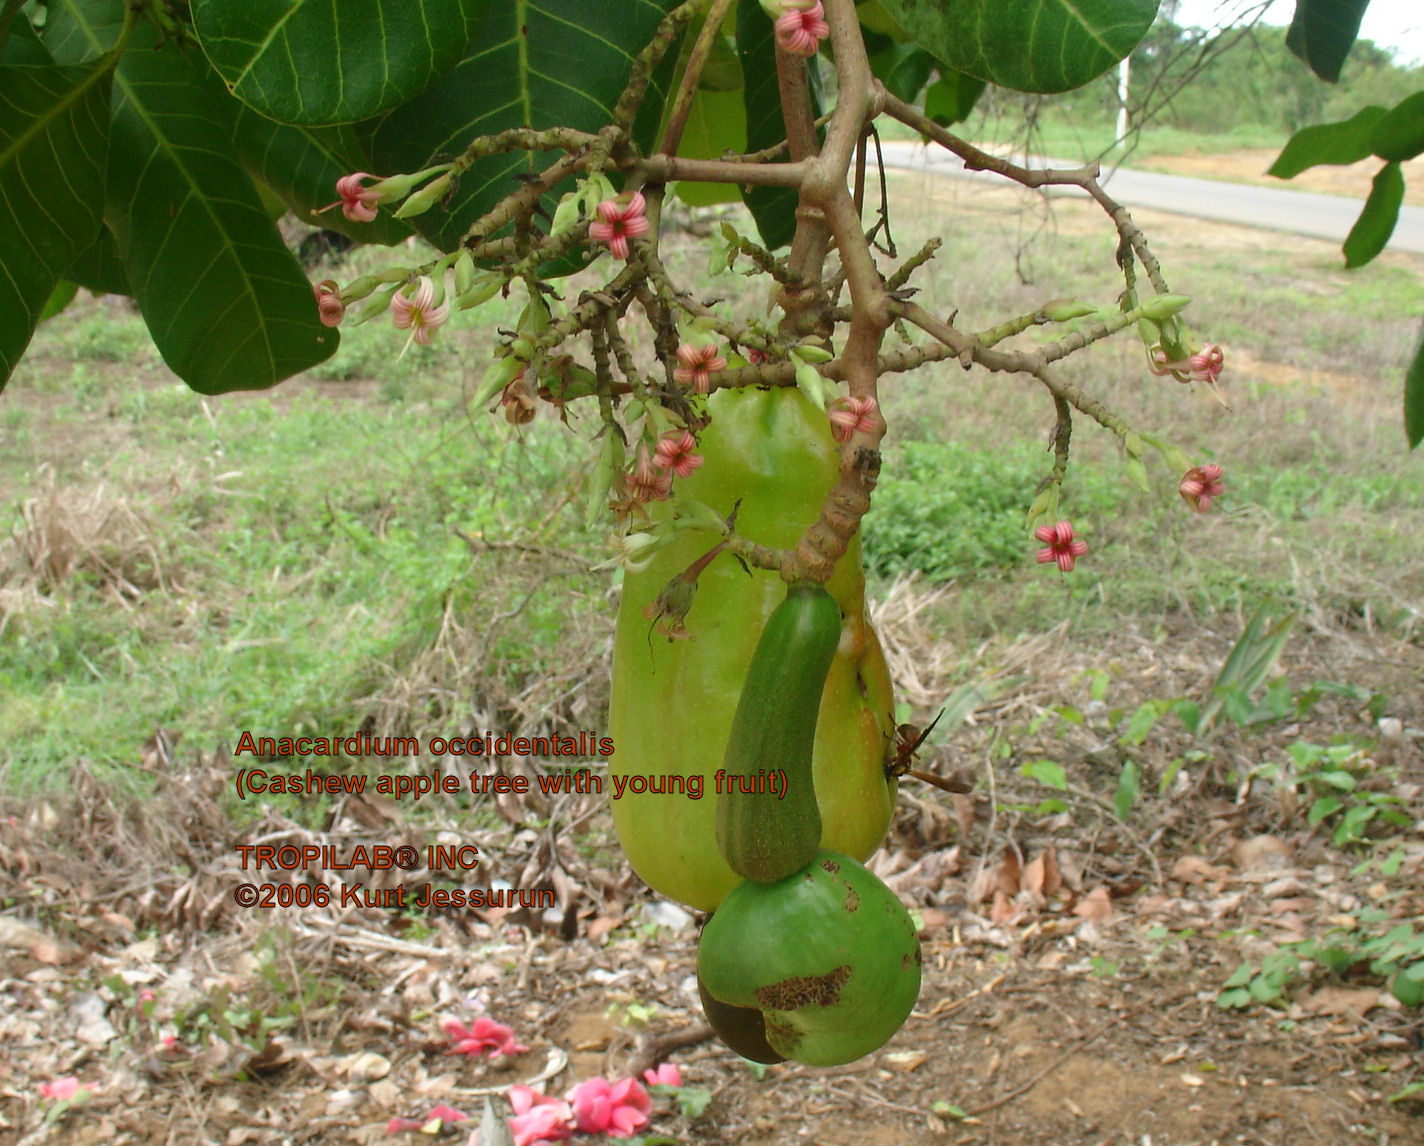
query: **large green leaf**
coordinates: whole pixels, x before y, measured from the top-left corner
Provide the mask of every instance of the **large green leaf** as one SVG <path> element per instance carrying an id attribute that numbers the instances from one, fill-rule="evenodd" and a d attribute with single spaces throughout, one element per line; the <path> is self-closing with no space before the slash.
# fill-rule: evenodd
<path id="1" fill-rule="evenodd" d="M 1350 165 L 1372 155 L 1371 140 L 1372 129 L 1386 115 L 1386 108 L 1372 105 L 1363 108 L 1347 121 L 1303 127 L 1293 135 L 1268 171 L 1271 176 L 1288 179 L 1315 165 Z"/>
<path id="2" fill-rule="evenodd" d="M 678 151 L 679 156 L 698 159 L 716 158 L 728 152 L 739 153 L 746 149 L 746 119 L 741 90 L 711 90 L 702 86 L 695 94 Z M 740 193 L 735 185 L 699 182 L 678 182 L 677 196 L 688 205 L 703 206 L 742 201 Z"/>
<path id="3" fill-rule="evenodd" d="M 1298 0 L 1293 20 L 1287 35 L 1287 47 L 1313 70 L 1317 76 L 1330 82 L 1338 81 L 1343 64 L 1357 36 L 1361 20 L 1370 0 Z"/>
<path id="4" fill-rule="evenodd" d="M 1375 126 L 1370 137 L 1370 144 L 1374 154 L 1388 161 L 1408 161 L 1424 151 L 1424 91 L 1419 91 L 1404 99 L 1386 114 Z"/>
<path id="5" fill-rule="evenodd" d="M 54 62 L 28 18 L 17 11 L 9 27 L 9 34 L 0 38 L 0 64 L 43 66 Z"/>
<path id="6" fill-rule="evenodd" d="M 194 0 L 192 17 L 204 51 L 235 96 L 267 117 L 286 123 L 335 124 L 367 118 L 404 103 L 429 87 L 458 62 L 485 19 L 492 0 L 237 0 Z"/>
<path id="7" fill-rule="evenodd" d="M 1404 394 L 1404 413 L 1407 438 L 1411 448 L 1417 448 L 1424 439 L 1424 326 L 1422 326 L 1414 355 L 1406 372 Z"/>
<path id="8" fill-rule="evenodd" d="M 1347 269 L 1366 264 L 1383 250 L 1393 232 L 1404 195 L 1404 181 L 1399 162 L 1389 162 L 1379 171 L 1373 180 L 1372 189 L 1367 201 L 1343 246 Z"/>
<path id="9" fill-rule="evenodd" d="M 91 66 L 0 66 L 0 250 L 5 253 L 0 265 L 0 388 L 14 370 L 62 273 L 80 251 L 96 239 L 102 222 L 105 164 L 109 141 L 109 105 L 114 61 L 105 59 Z"/>
<path id="10" fill-rule="evenodd" d="M 239 159 L 255 179 L 277 194 L 294 214 L 309 224 L 341 232 L 358 241 L 392 245 L 413 234 L 411 227 L 382 210 L 372 223 L 352 222 L 339 210 L 323 210 L 339 199 L 335 187 L 336 179 L 366 168 L 369 162 L 351 126 L 317 127 L 279 124 L 243 106 L 238 115 L 235 137 Z"/>
<path id="11" fill-rule="evenodd" d="M 917 43 L 947 65 L 1004 87 L 1027 92 L 1059 92 L 1077 88 L 1105 72 L 1132 51 L 1148 32 L 1157 12 L 1159 0 L 879 0 L 887 11 Z"/>
<path id="12" fill-rule="evenodd" d="M 502 0 L 493 10 L 462 60 L 431 89 L 389 114 L 377 127 L 370 145 L 374 164 L 380 174 L 419 170 L 440 157 L 452 158 L 476 137 L 518 127 L 543 129 L 561 126 L 594 132 L 606 125 L 629 77 L 633 60 L 677 0 Z M 541 170 L 559 158 L 555 153 L 518 153 L 490 155 L 476 162 L 464 175 L 446 210 L 427 212 L 414 220 L 419 231 L 443 250 L 454 250 L 473 221 L 518 187 L 518 177 Z M 673 50 L 655 76 L 634 128 L 641 147 L 651 144 L 667 96 L 666 82 L 677 56 Z M 551 213 L 558 194 L 544 197 Z"/>
<path id="13" fill-rule="evenodd" d="M 966 120 L 986 86 L 986 81 L 962 72 L 942 69 L 940 78 L 925 91 L 924 111 L 929 118 L 945 128 Z"/>
<path id="14" fill-rule="evenodd" d="M 738 11 L 738 49 L 746 82 L 742 93 L 747 119 L 747 146 L 750 151 L 758 151 L 785 141 L 787 134 L 781 110 L 775 55 L 774 27 L 757 0 L 741 0 Z M 753 187 L 744 189 L 743 198 L 755 220 L 764 245 L 773 250 L 790 243 L 796 228 L 795 214 L 798 198 L 797 192 L 792 188 Z M 806 62 L 811 75 L 813 100 L 818 92 L 818 59 L 813 57 Z"/>
<path id="15" fill-rule="evenodd" d="M 101 230 L 96 241 L 80 253 L 64 272 L 64 277 L 72 280 L 95 294 L 112 294 L 132 296 L 133 292 L 112 232 L 106 224 Z"/>
<path id="16" fill-rule="evenodd" d="M 119 63 L 115 78 L 105 217 L 154 342 L 170 367 L 195 390 L 206 393 L 265 388 L 325 360 L 338 346 L 338 332 L 320 325 L 311 285 L 262 208 L 251 180 L 232 153 L 231 139 L 237 106 L 200 54 L 171 40 L 159 46 L 157 31 L 143 25 Z M 64 0 L 52 13 L 45 39 L 58 60 L 107 49 L 123 11 L 117 0 Z"/>

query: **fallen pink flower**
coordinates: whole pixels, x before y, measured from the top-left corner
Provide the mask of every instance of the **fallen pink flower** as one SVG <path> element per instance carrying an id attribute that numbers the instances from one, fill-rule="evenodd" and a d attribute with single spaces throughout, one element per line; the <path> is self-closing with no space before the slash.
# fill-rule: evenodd
<path id="1" fill-rule="evenodd" d="M 648 234 L 649 224 L 644 214 L 646 204 L 643 196 L 637 191 L 599 202 L 597 209 L 598 220 L 590 224 L 589 235 L 594 241 L 607 243 L 615 257 L 626 260 L 629 255 L 628 239 Z"/>
<path id="2" fill-rule="evenodd" d="M 38 1090 L 40 1097 L 57 1101 L 67 1101 L 73 1099 L 82 1089 L 80 1082 L 75 1076 L 67 1076 L 48 1083 L 41 1084 Z"/>
<path id="3" fill-rule="evenodd" d="M 506 1093 L 516 1115 L 507 1120 L 516 1146 L 536 1146 L 540 1143 L 563 1141 L 572 1135 L 572 1113 L 565 1102 L 538 1093 L 528 1086 L 516 1084 Z"/>
<path id="4" fill-rule="evenodd" d="M 682 1087 L 682 1083 L 679 1066 L 670 1062 L 661 1063 L 655 1070 L 650 1069 L 644 1071 L 644 1078 L 650 1087 L 660 1085 L 678 1088 Z"/>
<path id="5" fill-rule="evenodd" d="M 333 280 L 328 279 L 312 285 L 318 307 L 319 317 L 322 324 L 329 327 L 338 327 L 343 319 L 345 306 L 339 295 L 339 285 Z"/>
<path id="6" fill-rule="evenodd" d="M 647 1124 L 652 1101 L 644 1089 L 634 1078 L 625 1078 L 611 1084 L 600 1076 L 577 1085 L 569 1094 L 577 1129 L 583 1133 L 606 1133 L 613 1137 L 629 1137 L 640 1127 Z"/>
<path id="7" fill-rule="evenodd" d="M 824 18 L 824 10 L 820 0 L 816 0 L 811 6 L 788 5 L 786 10 L 774 23 L 777 45 L 790 54 L 805 57 L 816 55 L 820 41 L 829 34 L 829 27 Z"/>
<path id="8" fill-rule="evenodd" d="M 832 434 L 836 441 L 846 443 L 856 432 L 871 433 L 876 429 L 878 404 L 875 398 L 860 399 L 850 397 L 838 399 L 832 403 L 828 411 Z"/>
<path id="9" fill-rule="evenodd" d="M 1055 560 L 1061 571 L 1065 573 L 1073 570 L 1077 558 L 1085 554 L 1088 548 L 1085 541 L 1075 540 L 1073 528 L 1069 521 L 1063 520 L 1051 526 L 1045 525 L 1035 530 L 1035 537 L 1045 543 L 1045 547 L 1037 552 L 1036 559 L 1038 563 L 1047 563 Z"/>
<path id="10" fill-rule="evenodd" d="M 670 469 L 680 478 L 687 478 L 698 468 L 704 464 L 704 458 L 695 453 L 697 443 L 692 434 L 686 430 L 668 432 L 657 444 L 652 464 L 664 469 Z"/>
<path id="11" fill-rule="evenodd" d="M 453 1042 L 445 1053 L 479 1056 L 487 1051 L 490 1058 L 515 1055 L 526 1052 L 529 1048 L 518 1043 L 511 1028 L 485 1017 L 479 1017 L 468 1028 L 455 1019 L 446 1020 L 442 1025 L 442 1029 Z"/>
<path id="12" fill-rule="evenodd" d="M 1217 464 L 1193 467 L 1185 474 L 1179 485 L 1179 494 L 1199 513 L 1205 513 L 1210 510 L 1213 499 L 1221 497 L 1224 491 L 1223 468 Z"/>
<path id="13" fill-rule="evenodd" d="M 397 328 L 411 330 L 411 339 L 406 342 L 407 349 L 411 340 L 423 345 L 428 345 L 433 334 L 448 318 L 450 308 L 447 300 L 435 305 L 435 286 L 428 276 L 421 275 L 414 294 L 407 294 L 402 291 L 395 292 L 391 298 L 390 306 L 393 322 Z"/>
<path id="14" fill-rule="evenodd" d="M 678 384 L 690 387 L 695 394 L 706 395 L 710 390 L 710 375 L 726 369 L 726 359 L 718 353 L 716 346 L 711 343 L 682 343 L 676 353 L 680 366 L 674 369 L 674 379 Z"/>

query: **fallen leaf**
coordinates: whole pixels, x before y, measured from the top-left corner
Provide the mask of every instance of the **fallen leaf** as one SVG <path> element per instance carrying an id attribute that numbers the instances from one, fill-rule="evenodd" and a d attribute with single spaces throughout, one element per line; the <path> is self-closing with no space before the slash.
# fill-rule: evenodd
<path id="1" fill-rule="evenodd" d="M 1077 902 L 1073 908 L 1073 914 L 1087 920 L 1098 920 L 1105 919 L 1111 916 L 1113 910 L 1107 888 L 1101 885 L 1094 888 L 1084 897 Z"/>
<path id="2" fill-rule="evenodd" d="M 1233 862 L 1244 871 L 1263 869 L 1283 869 L 1292 865 L 1293 859 L 1293 849 L 1285 842 L 1273 836 L 1261 835 L 1245 840 L 1234 841 L 1228 850 Z"/>
<path id="3" fill-rule="evenodd" d="M 1363 1014 L 1379 1004 L 1382 992 L 1378 989 L 1366 988 L 1356 989 L 1328 986 L 1315 991 L 1301 1001 L 1302 1008 L 1308 1013 L 1330 1015 Z"/>
<path id="4" fill-rule="evenodd" d="M 1172 869 L 1171 878 L 1191 884 L 1195 884 L 1207 881 L 1223 881 L 1229 877 L 1226 872 L 1200 857 L 1192 855 L 1182 855 Z"/>

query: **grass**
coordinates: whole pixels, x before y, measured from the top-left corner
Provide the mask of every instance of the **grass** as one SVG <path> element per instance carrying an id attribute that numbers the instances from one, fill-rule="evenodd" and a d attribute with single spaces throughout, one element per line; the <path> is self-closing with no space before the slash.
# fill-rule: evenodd
<path id="1" fill-rule="evenodd" d="M 520 432 L 464 404 L 497 327 L 513 324 L 517 305 L 506 301 L 399 360 L 401 334 L 382 322 L 343 332 L 343 348 L 312 377 L 271 394 L 199 398 L 163 372 L 136 315 L 124 305 L 90 299 L 43 327 L 0 403 L 0 478 L 12 539 L 0 553 L 0 782 L 16 790 L 58 782 L 78 757 L 130 778 L 145 741 L 161 726 L 206 749 L 254 734 L 348 733 L 365 723 L 423 736 L 475 727 L 600 725 L 612 574 L 588 569 L 606 555 L 607 527 L 584 524 L 583 486 L 592 451 L 548 414 Z M 1365 615 L 1419 638 L 1424 475 L 1403 450 L 1397 382 L 1417 329 L 1421 262 L 1391 255 L 1347 276 L 1329 245 L 1176 222 L 1151 229 L 1173 285 L 1192 294 L 1191 322 L 1227 349 L 1231 414 L 1202 393 L 1146 374 L 1140 345 L 1122 338 L 1064 363 L 1064 376 L 1108 402 L 1136 427 L 1169 435 L 1196 456 L 1228 467 L 1226 513 L 1196 517 L 1175 496 L 1176 477 L 1152 457 L 1150 494 L 1127 483 L 1115 440 L 1079 418 L 1064 507 L 1092 548 L 1071 578 L 1034 565 L 1022 515 L 1050 461 L 1043 451 L 1052 405 L 1026 382 L 940 365 L 884 383 L 891 428 L 880 494 L 866 525 L 866 559 L 880 587 L 912 570 L 955 585 L 936 622 L 946 641 L 1039 630 L 1069 615 L 1082 630 L 1158 625 L 1173 614 L 1245 610 L 1265 596 L 1340 616 Z M 1014 194 L 891 176 L 895 238 L 905 253 L 936 232 L 947 245 L 918 283 L 921 303 L 974 329 L 1068 294 L 1110 304 L 1117 294 L 1111 230 L 1082 204 L 1058 202 L 1050 218 Z M 705 254 L 693 239 L 669 237 L 669 264 L 708 297 L 765 293 L 705 279 Z M 49 527 L 50 560 L 67 537 L 75 560 L 46 580 L 35 523 Z M 364 252 L 345 276 L 373 264 Z"/>

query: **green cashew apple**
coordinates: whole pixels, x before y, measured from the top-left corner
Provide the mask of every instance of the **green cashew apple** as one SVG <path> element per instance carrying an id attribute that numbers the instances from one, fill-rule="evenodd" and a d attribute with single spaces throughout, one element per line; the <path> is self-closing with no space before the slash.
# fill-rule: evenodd
<path id="1" fill-rule="evenodd" d="M 745 678 L 768 618 L 787 597 L 787 586 L 774 571 L 746 570 L 729 554 L 720 555 L 703 572 L 686 624 L 690 638 L 670 641 L 654 631 L 644 611 L 675 577 L 713 546 L 716 535 L 691 529 L 680 534 L 644 568 L 625 575 L 615 638 L 609 728 L 615 746 L 611 764 L 613 818 L 619 840 L 634 870 L 654 891 L 699 910 L 713 911 L 739 880 L 718 850 L 717 781 Z M 712 422 L 700 437 L 703 466 L 675 483 L 674 498 L 696 498 L 726 516 L 740 500 L 737 531 L 766 546 L 791 547 L 817 518 L 824 498 L 838 479 L 839 459 L 826 416 L 794 388 L 717 390 L 708 401 Z M 814 788 L 821 821 L 820 845 L 863 859 L 882 842 L 893 810 L 897 784 L 883 770 L 887 746 L 893 731 L 891 682 L 882 649 L 867 617 L 858 535 L 826 585 L 841 610 L 841 634 L 822 694 L 813 750 Z M 650 506 L 654 523 L 672 514 L 669 502 Z"/>
<path id="2" fill-rule="evenodd" d="M 899 1029 L 917 1001 L 922 973 L 916 925 L 892 890 L 851 857 L 823 849 L 806 868 L 773 884 L 745 880 L 730 893 L 703 929 L 698 948 L 698 979 L 709 1022 L 727 1044 L 744 1055 L 765 1045 L 776 1055 L 818 1067 L 849 1063 L 879 1048 Z M 761 1012 L 762 1031 L 749 1020 L 749 1012 Z"/>

